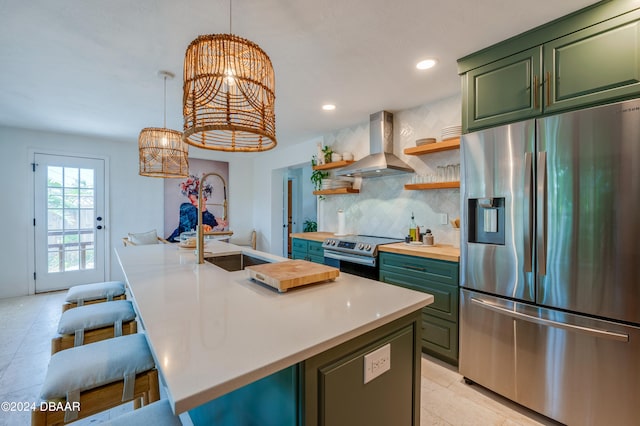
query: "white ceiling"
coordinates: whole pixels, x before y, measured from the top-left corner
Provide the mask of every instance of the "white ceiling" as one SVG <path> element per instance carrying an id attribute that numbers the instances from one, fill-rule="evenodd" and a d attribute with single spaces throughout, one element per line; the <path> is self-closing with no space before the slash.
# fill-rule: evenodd
<path id="1" fill-rule="evenodd" d="M 460 92 L 456 59 L 590 4 L 592 0 L 368 0 L 233 0 L 233 33 L 257 42 L 271 58 L 276 74 L 276 118 L 279 147 L 300 142 L 329 131 L 365 122 L 370 113 L 383 109 L 395 112 L 446 97 Z M 182 67 L 186 47 L 198 34 L 229 33 L 229 0 L 107 0 L 0 0 L 0 125 L 94 135 L 135 142 L 142 127 L 161 127 L 163 116 L 163 82 L 156 74 L 158 70 L 169 70 L 177 75 L 167 85 L 167 127 L 182 130 Z M 415 69 L 415 62 L 426 57 L 436 57 L 439 62 L 436 68 L 421 73 Z M 321 110 L 321 103 L 334 102 L 338 108 L 330 114 Z"/>

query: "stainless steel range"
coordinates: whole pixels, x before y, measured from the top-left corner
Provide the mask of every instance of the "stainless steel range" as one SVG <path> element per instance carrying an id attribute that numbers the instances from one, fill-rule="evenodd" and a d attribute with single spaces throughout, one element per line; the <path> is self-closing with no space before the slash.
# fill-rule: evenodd
<path id="1" fill-rule="evenodd" d="M 324 264 L 339 268 L 341 272 L 343 272 L 377 280 L 379 271 L 378 260 L 378 249 L 379 245 L 401 242 L 401 239 L 363 235 L 349 235 L 351 236 L 327 238 L 322 245 L 324 249 Z"/>

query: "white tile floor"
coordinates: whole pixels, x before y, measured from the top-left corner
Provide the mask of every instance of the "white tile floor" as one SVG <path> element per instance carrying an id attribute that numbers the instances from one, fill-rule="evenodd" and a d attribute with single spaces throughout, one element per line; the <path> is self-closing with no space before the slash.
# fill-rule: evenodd
<path id="1" fill-rule="evenodd" d="M 55 334 L 65 293 L 60 292 L 33 296 L 5 299 L 0 299 L 0 401 L 37 402 L 40 389 L 45 377 L 50 355 L 50 339 Z M 421 425 L 494 425 L 498 426 L 533 425 L 556 425 L 552 421 L 519 406 L 478 386 L 467 386 L 454 368 L 424 355 L 422 360 Z M 0 426 L 18 426 L 30 424 L 30 412 L 0 412 Z M 73 424 L 79 426 L 98 423 L 132 409 L 132 402 Z"/>

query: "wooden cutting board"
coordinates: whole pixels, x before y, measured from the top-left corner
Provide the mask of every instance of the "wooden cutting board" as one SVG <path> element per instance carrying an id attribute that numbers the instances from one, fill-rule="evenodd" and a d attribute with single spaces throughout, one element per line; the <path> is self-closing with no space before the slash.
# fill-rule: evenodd
<path id="1" fill-rule="evenodd" d="M 249 271 L 250 278 L 268 285 L 275 288 L 280 292 L 286 292 L 288 289 L 304 285 L 322 282 L 332 280 L 339 276 L 339 269 L 332 267 L 303 260 L 290 260 L 288 261 L 248 266 L 245 269 Z"/>

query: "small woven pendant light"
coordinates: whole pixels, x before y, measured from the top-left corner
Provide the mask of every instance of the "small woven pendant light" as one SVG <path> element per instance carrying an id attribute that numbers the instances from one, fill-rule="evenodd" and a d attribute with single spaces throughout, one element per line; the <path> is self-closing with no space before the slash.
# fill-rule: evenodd
<path id="1" fill-rule="evenodd" d="M 207 149 L 225 151 L 254 152 L 268 150 L 276 147 L 275 122 L 275 80 L 273 68 L 270 58 L 258 45 L 248 40 L 231 34 L 231 1 L 230 4 L 230 34 L 201 35 L 191 42 L 186 51 L 184 65 L 183 105 L 184 127 L 184 141 L 193 146 Z"/>
<path id="2" fill-rule="evenodd" d="M 188 177 L 189 173 L 188 166 L 188 145 L 183 142 L 182 135 L 179 131 L 168 129 L 166 127 L 166 82 L 167 78 L 173 78 L 175 75 L 167 71 L 161 71 L 158 73 L 164 80 L 164 128 L 145 128 L 141 130 L 138 141 L 139 147 L 139 174 L 143 176 L 166 178 L 175 178 Z"/>

